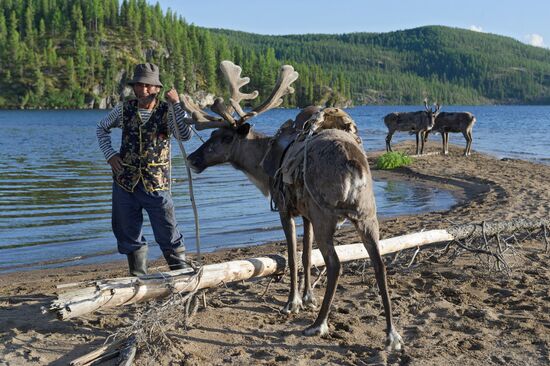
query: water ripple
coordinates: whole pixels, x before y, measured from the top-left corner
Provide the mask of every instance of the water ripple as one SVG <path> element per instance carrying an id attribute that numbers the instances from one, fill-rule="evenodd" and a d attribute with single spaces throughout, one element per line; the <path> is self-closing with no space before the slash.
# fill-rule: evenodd
<path id="1" fill-rule="evenodd" d="M 97 146 L 95 128 L 97 121 L 105 115 L 106 111 L 0 111 L 0 122 L 3 130 L 0 139 L 0 271 L 27 269 L 29 262 L 41 267 L 61 266 L 70 263 L 85 263 L 118 258 L 114 252 L 116 244 L 111 231 L 110 218 L 112 182 L 109 169 Z M 225 164 L 194 177 L 196 200 L 199 205 L 203 250 L 213 250 L 220 247 L 251 245 L 272 240 L 283 240 L 283 235 L 277 213 L 269 212 L 269 201 L 239 172 Z M 500 157 L 510 156 L 550 163 L 550 150 L 546 138 L 550 133 L 550 107 L 455 107 L 447 110 L 471 110 L 478 119 L 474 131 L 474 149 L 492 153 Z M 380 217 L 447 209 L 455 203 L 449 192 L 400 182 L 375 182 L 375 193 Z M 176 214 L 190 250 L 194 247 L 194 221 L 188 194 L 183 162 L 174 143 L 173 150 L 172 189 L 177 210 Z M 407 106 L 390 107 L 356 107 L 348 111 L 358 124 L 367 150 L 383 150 L 386 130 L 381 117 L 394 110 L 411 110 Z M 281 122 L 293 117 L 298 110 L 281 110 L 267 112 L 257 128 L 272 134 Z M 200 143 L 196 137 L 185 144 L 188 151 L 194 150 Z M 451 143 L 463 144 L 462 136 L 455 134 L 451 136 Z M 146 219 L 144 234 L 147 238 L 154 238 Z M 120 140 L 120 132 L 113 132 L 115 149 Z M 412 138 L 406 134 L 395 134 L 396 141 Z M 200 131 L 202 137 L 207 137 L 210 131 Z M 154 245 L 151 253 L 160 254 Z"/>

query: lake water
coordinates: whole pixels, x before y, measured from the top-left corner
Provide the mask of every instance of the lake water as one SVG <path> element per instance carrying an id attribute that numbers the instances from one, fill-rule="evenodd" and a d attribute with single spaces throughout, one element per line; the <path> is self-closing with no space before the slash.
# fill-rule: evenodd
<path id="1" fill-rule="evenodd" d="M 97 121 L 106 115 L 107 111 L 0 111 L 0 272 L 44 268 L 122 259 L 116 251 L 116 243 L 111 231 L 110 219 L 111 180 L 109 168 L 97 146 L 95 128 Z M 239 172 L 226 165 L 209 169 L 200 175 L 194 175 L 194 188 L 200 216 L 202 252 L 211 251 L 223 247 L 253 245 L 283 238 L 277 213 L 270 212 L 268 200 Z M 468 110 L 475 114 L 478 121 L 474 129 L 473 149 L 502 157 L 523 158 L 550 164 L 550 147 L 546 139 L 550 134 L 550 106 L 488 106 L 484 107 L 448 107 L 445 111 Z M 374 188 L 380 217 L 448 209 L 456 202 L 448 191 L 400 182 L 377 181 Z M 415 110 L 406 106 L 364 106 L 348 110 L 358 125 L 367 151 L 384 149 L 386 130 L 381 117 L 390 112 Z M 183 162 L 178 151 L 177 144 L 173 144 L 173 191 L 180 228 L 184 234 L 188 251 L 195 251 L 194 220 L 188 194 Z M 295 116 L 298 111 L 281 109 L 268 112 L 257 119 L 257 129 L 271 135 L 283 121 Z M 201 143 L 196 136 L 186 143 L 187 153 L 191 152 Z M 464 147 L 464 138 L 459 134 L 451 134 L 450 142 Z M 394 142 L 415 138 L 405 133 L 396 133 Z M 157 245 L 150 245 L 150 257 L 155 258 L 161 255 Z M 146 218 L 145 237 L 154 240 Z M 114 131 L 113 140 L 116 147 L 120 139 L 120 131 Z M 202 131 L 201 135 L 206 138 L 210 131 Z M 439 135 L 430 138 L 440 140 Z"/>

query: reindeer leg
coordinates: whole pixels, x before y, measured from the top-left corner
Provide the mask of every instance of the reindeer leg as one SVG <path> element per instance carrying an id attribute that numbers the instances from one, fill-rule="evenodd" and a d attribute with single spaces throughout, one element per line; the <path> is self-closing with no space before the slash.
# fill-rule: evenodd
<path id="1" fill-rule="evenodd" d="M 448 132 L 444 132 L 443 137 L 444 151 L 444 155 L 448 155 L 448 148 L 449 134 Z"/>
<path id="2" fill-rule="evenodd" d="M 468 152 L 469 140 L 468 132 L 467 130 L 463 130 L 462 133 L 465 139 L 466 143 L 466 147 L 465 147 L 463 155 L 466 156 L 468 156 Z"/>
<path id="3" fill-rule="evenodd" d="M 282 225 L 285 235 L 287 243 L 288 256 L 288 260 L 291 282 L 290 291 L 287 303 L 285 305 L 280 311 L 285 314 L 296 313 L 300 311 L 302 304 L 301 298 L 299 296 L 299 292 L 297 276 L 297 272 L 298 272 L 296 260 L 297 254 L 297 249 L 295 225 L 294 219 L 285 212 L 279 212 Z"/>
<path id="4" fill-rule="evenodd" d="M 470 130 L 467 130 L 465 134 L 464 135 L 466 139 L 466 146 L 464 154 L 465 156 L 469 156 L 471 153 L 472 136 L 472 134 Z"/>
<path id="5" fill-rule="evenodd" d="M 312 226 L 310 221 L 305 217 L 303 217 L 304 236 L 303 237 L 303 249 L 302 260 L 304 275 L 304 284 L 302 302 L 304 307 L 311 308 L 313 309 L 317 307 L 317 302 L 313 294 L 311 286 L 311 256 L 313 237 Z"/>
<path id="6" fill-rule="evenodd" d="M 388 152 L 392 152 L 391 145 L 391 141 L 393 134 L 393 132 L 389 132 L 387 135 L 386 140 L 386 151 Z"/>
<path id="7" fill-rule="evenodd" d="M 419 155 L 419 134 L 418 130 L 415 134 L 416 138 L 416 155 Z"/>
<path id="8" fill-rule="evenodd" d="M 424 145 L 426 142 L 426 131 L 420 131 L 420 154 L 424 154 Z"/>
<path id="9" fill-rule="evenodd" d="M 314 233 L 316 240 L 325 262 L 327 270 L 327 284 L 325 293 L 319 313 L 314 323 L 304 330 L 303 334 L 307 336 L 317 335 L 322 336 L 327 335 L 329 331 L 328 324 L 328 317 L 330 309 L 335 293 L 338 281 L 340 275 L 341 265 L 335 250 L 333 242 L 333 237 L 335 230 L 337 221 L 337 217 L 327 217 L 327 215 L 319 213 L 318 219 L 312 219 Z"/>
<path id="10" fill-rule="evenodd" d="M 386 272 L 385 266 L 381 256 L 378 244 L 379 231 L 378 222 L 374 217 L 363 221 L 354 220 L 354 224 L 358 232 L 369 255 L 370 259 L 375 271 L 375 276 L 384 307 L 386 322 L 386 342 L 385 346 L 387 351 L 400 350 L 404 344 L 402 338 L 395 329 L 393 324 L 391 303 L 387 287 Z"/>

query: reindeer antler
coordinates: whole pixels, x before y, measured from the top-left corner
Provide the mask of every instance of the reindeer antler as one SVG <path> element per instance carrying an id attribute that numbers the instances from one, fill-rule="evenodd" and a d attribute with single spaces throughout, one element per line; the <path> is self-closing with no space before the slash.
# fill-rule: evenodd
<path id="1" fill-rule="evenodd" d="M 231 97 L 229 101 L 233 108 L 241 118 L 247 115 L 241 108 L 240 103 L 243 100 L 250 100 L 255 99 L 258 95 L 258 91 L 254 91 L 251 93 L 244 93 L 240 92 L 240 88 L 249 83 L 251 79 L 247 77 L 241 78 L 242 67 L 236 65 L 230 61 L 225 60 L 221 62 L 220 67 L 221 70 L 229 84 L 230 91 Z"/>
<path id="2" fill-rule="evenodd" d="M 294 93 L 294 89 L 290 85 L 300 76 L 291 65 L 283 65 L 280 70 L 278 78 L 274 89 L 268 99 L 259 106 L 253 109 L 251 113 L 241 117 L 241 120 L 237 123 L 244 123 L 248 119 L 260 114 L 266 111 L 277 107 L 281 105 L 285 95 Z"/>
<path id="3" fill-rule="evenodd" d="M 181 103 L 184 109 L 191 115 L 197 130 L 207 129 L 212 128 L 227 127 L 230 122 L 226 121 L 222 118 L 213 116 L 206 113 L 192 100 L 190 96 L 184 94 L 181 99 Z"/>
<path id="4" fill-rule="evenodd" d="M 427 96 L 424 100 L 424 104 L 426 111 L 433 113 L 438 113 L 441 107 L 438 103 L 434 103 L 433 105 L 435 108 L 435 110 L 433 110 L 431 106 L 430 108 L 428 105 L 428 99 Z"/>
<path id="5" fill-rule="evenodd" d="M 258 96 L 258 92 L 254 91 L 250 93 L 241 93 L 240 88 L 249 83 L 250 79 L 247 77 L 241 77 L 242 70 L 240 66 L 236 65 L 230 61 L 223 61 L 220 65 L 221 70 L 228 82 L 231 96 L 229 101 L 231 106 L 226 106 L 222 98 L 216 98 L 210 109 L 221 117 L 216 117 L 206 113 L 197 105 L 192 100 L 188 95 L 184 95 L 182 99 L 182 104 L 184 109 L 191 114 L 197 129 L 214 128 L 232 126 L 239 126 L 251 118 L 278 106 L 282 104 L 284 96 L 295 91 L 290 85 L 297 79 L 299 75 L 292 66 L 288 65 L 282 66 L 274 89 L 268 99 L 249 113 L 245 113 L 240 106 L 241 101 L 254 99 Z M 239 118 L 237 120 L 233 115 L 233 109 L 238 114 Z"/>

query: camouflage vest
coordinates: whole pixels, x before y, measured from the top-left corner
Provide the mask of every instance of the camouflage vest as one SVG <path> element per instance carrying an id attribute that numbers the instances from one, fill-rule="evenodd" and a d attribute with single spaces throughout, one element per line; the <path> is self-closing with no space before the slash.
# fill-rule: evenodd
<path id="1" fill-rule="evenodd" d="M 168 103 L 158 101 L 148 121 L 144 124 L 138 112 L 137 100 L 133 100 L 123 104 L 122 131 L 122 140 L 120 154 L 123 164 L 122 173 L 113 175 L 115 180 L 123 189 L 132 192 L 141 178 L 147 191 L 154 191 L 165 190 L 169 188 L 170 160 L 170 132 L 168 126 Z"/>

